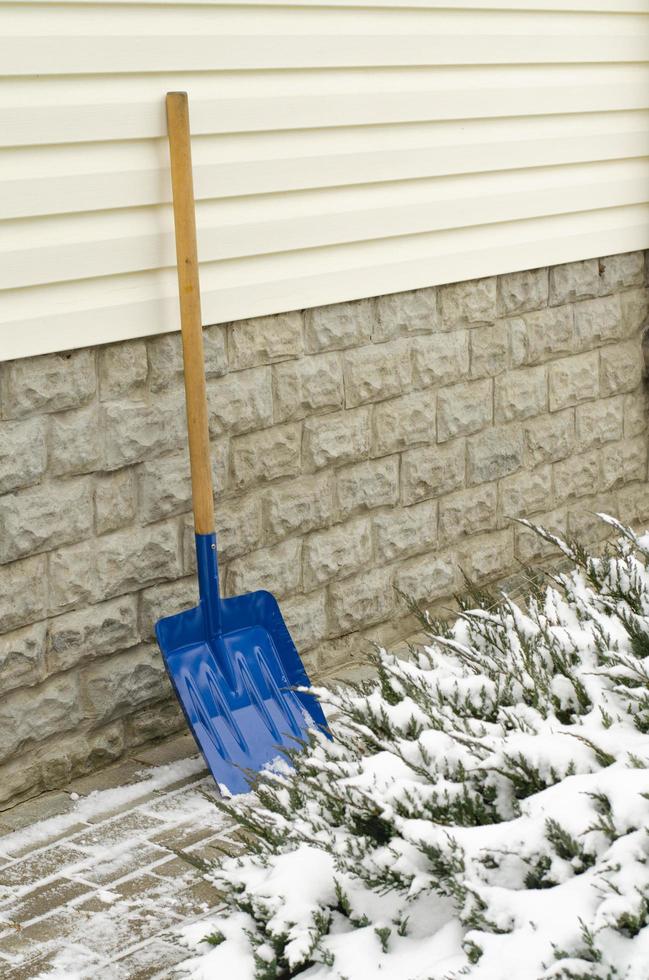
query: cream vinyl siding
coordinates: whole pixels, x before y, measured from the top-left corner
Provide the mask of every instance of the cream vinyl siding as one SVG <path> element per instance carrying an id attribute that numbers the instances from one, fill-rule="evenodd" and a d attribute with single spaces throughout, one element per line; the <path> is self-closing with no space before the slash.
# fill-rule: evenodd
<path id="1" fill-rule="evenodd" d="M 178 329 L 178 320 L 164 103 L 166 90 L 185 89 L 190 95 L 204 323 L 219 322 L 649 247 L 649 0 L 411 0 L 407 3 L 330 0 L 326 3 L 129 0 L 0 3 L 0 360 Z"/>

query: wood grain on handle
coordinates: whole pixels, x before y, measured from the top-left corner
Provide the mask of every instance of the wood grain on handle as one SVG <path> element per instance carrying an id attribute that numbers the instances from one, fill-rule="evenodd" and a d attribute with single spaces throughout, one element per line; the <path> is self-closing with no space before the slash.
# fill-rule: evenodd
<path id="1" fill-rule="evenodd" d="M 194 199 L 192 172 L 188 98 L 185 92 L 169 92 L 166 98 L 167 118 L 170 154 L 181 321 L 187 418 L 195 531 L 202 535 L 214 532 L 214 513 L 205 378 Z"/>

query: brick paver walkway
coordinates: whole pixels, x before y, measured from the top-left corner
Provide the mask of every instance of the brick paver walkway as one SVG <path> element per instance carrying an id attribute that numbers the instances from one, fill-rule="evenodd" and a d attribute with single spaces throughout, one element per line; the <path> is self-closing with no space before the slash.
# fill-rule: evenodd
<path id="1" fill-rule="evenodd" d="M 236 849 L 235 832 L 211 801 L 215 788 L 189 735 L 184 735 L 135 755 L 126 762 L 72 783 L 65 789 L 0 813 L 0 976 L 5 980 L 32 980 L 41 977 L 142 980 L 170 975 L 178 963 L 193 953 L 178 940 L 179 927 L 218 908 L 219 894 L 203 875 L 202 861 L 218 859 L 222 849 Z"/>

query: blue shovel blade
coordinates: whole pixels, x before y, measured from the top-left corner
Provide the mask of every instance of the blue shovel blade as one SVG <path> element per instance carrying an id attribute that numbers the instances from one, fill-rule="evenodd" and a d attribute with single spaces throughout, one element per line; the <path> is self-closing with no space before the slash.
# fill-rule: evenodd
<path id="1" fill-rule="evenodd" d="M 156 634 L 165 665 L 194 737 L 217 783 L 225 785 L 232 794 L 250 790 L 250 770 L 258 771 L 281 755 L 282 746 L 295 748 L 310 727 L 326 729 L 326 720 L 318 700 L 312 695 L 291 690 L 294 686 L 309 686 L 309 680 L 283 619 L 277 601 L 268 591 L 258 591 L 237 597 L 220 600 L 220 631 L 212 637 L 206 621 L 208 614 L 202 603 L 188 611 L 162 619 L 156 625 Z"/>

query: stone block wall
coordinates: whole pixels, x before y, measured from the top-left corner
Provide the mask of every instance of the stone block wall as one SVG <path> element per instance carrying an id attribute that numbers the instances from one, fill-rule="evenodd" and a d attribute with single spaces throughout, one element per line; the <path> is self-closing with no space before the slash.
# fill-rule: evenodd
<path id="1" fill-rule="evenodd" d="M 498 579 L 547 555 L 538 539 L 510 519 L 525 515 L 565 533 L 599 534 L 595 510 L 607 510 L 634 524 L 649 518 L 647 474 L 647 411 L 642 373 L 641 334 L 648 310 L 644 253 L 634 253 L 205 328 L 207 382 L 223 584 L 227 594 L 268 586 L 280 597 L 287 622 L 310 670 L 319 678 L 365 653 L 367 636 L 388 642 L 407 635 L 414 625 L 397 590 L 432 604 L 446 601 L 462 584 L 461 571 L 479 581 Z M 0 364 L 0 807 L 118 758 L 129 747 L 183 726 L 152 635 L 155 619 L 196 602 L 180 340 L 178 334 Z"/>

